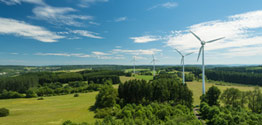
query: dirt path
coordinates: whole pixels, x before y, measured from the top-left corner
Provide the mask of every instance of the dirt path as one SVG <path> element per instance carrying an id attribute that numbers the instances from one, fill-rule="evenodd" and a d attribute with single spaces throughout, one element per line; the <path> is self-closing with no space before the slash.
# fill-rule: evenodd
<path id="1" fill-rule="evenodd" d="M 195 107 L 194 109 L 193 107 L 193 111 L 197 119 L 201 121 L 202 125 L 205 125 L 205 121 L 201 119 L 201 116 L 199 112 L 199 107 Z"/>

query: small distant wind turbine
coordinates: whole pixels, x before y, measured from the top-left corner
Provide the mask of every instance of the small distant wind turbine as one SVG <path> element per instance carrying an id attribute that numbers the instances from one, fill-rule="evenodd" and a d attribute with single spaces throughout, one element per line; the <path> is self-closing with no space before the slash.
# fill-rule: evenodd
<path id="1" fill-rule="evenodd" d="M 151 62 L 153 65 L 153 76 L 155 76 L 155 66 L 156 58 L 155 60 L 154 54 L 152 54 L 152 58 L 153 58 Z"/>
<path id="2" fill-rule="evenodd" d="M 133 72 L 135 75 L 136 62 L 136 56 L 133 56 L 133 59 L 130 61 L 133 62 Z"/>
<path id="3" fill-rule="evenodd" d="M 182 57 L 181 59 L 181 63 L 183 71 L 182 72 L 183 84 L 185 84 L 185 80 L 184 67 L 184 57 L 192 54 L 193 52 L 186 54 L 185 55 L 180 52 L 179 50 L 175 49 Z"/>
<path id="4" fill-rule="evenodd" d="M 135 74 L 136 73 L 135 69 L 136 71 L 136 59 L 137 57 L 140 53 L 141 52 L 137 53 L 134 57 L 133 55 L 133 59 L 130 61 L 133 62 L 133 73 Z"/>
<path id="5" fill-rule="evenodd" d="M 204 56 L 204 47 L 206 43 L 210 43 L 226 38 L 224 37 L 219 38 L 212 40 L 208 41 L 204 41 L 199 38 L 196 34 L 191 31 L 190 31 L 201 43 L 201 47 L 200 47 L 198 56 L 197 60 L 198 62 L 201 53 L 202 51 L 202 93 L 205 94 L 205 71 Z"/>

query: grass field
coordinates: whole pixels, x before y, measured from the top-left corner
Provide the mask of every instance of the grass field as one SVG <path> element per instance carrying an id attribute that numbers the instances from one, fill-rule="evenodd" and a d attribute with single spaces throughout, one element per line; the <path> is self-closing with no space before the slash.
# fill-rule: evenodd
<path id="1" fill-rule="evenodd" d="M 153 80 L 153 76 L 147 75 L 135 75 L 135 78 L 138 79 L 143 79 L 149 81 L 149 80 Z"/>
<path id="2" fill-rule="evenodd" d="M 134 69 L 133 68 L 131 69 L 125 69 L 125 72 L 133 72 Z M 142 71 L 149 70 L 151 69 L 135 69 L 135 71 Z"/>
<path id="3" fill-rule="evenodd" d="M 3 125 L 60 125 L 66 120 L 70 120 L 78 123 L 83 122 L 93 123 L 98 119 L 94 119 L 94 112 L 89 111 L 90 106 L 94 105 L 96 96 L 98 92 L 92 92 L 90 93 L 86 93 L 80 94 L 80 96 L 76 98 L 72 94 L 68 95 L 61 96 L 45 97 L 44 100 L 37 100 L 36 98 L 26 99 L 16 99 L 0 100 L 0 107 L 4 107 L 10 109 L 10 115 L 7 117 L 0 117 L 0 124 Z"/>
<path id="4" fill-rule="evenodd" d="M 123 83 L 129 80 L 136 79 L 133 77 L 120 76 L 120 81 Z"/>
<path id="5" fill-rule="evenodd" d="M 195 81 L 193 82 L 187 82 L 187 84 L 190 90 L 191 89 L 193 91 L 194 105 L 199 105 L 200 103 L 200 97 L 202 94 L 202 82 Z M 218 87 L 221 91 L 222 92 L 228 88 L 236 88 L 242 91 L 246 91 L 253 90 L 254 88 L 254 86 L 238 85 L 236 84 L 235 86 L 234 84 L 228 85 L 216 85 L 213 83 L 206 83 L 206 91 L 213 85 Z"/>

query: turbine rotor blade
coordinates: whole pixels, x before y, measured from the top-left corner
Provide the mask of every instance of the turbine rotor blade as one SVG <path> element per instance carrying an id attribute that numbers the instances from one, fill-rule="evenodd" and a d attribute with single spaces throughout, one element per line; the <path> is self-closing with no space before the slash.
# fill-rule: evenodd
<path id="1" fill-rule="evenodd" d="M 191 31 L 190 31 L 201 43 L 202 41 L 196 34 Z"/>
<path id="2" fill-rule="evenodd" d="M 177 51 L 182 57 L 183 55 L 180 51 L 175 48 L 176 52 Z"/>
<path id="3" fill-rule="evenodd" d="M 181 59 L 181 66 L 183 63 L 183 56 Z"/>
<path id="4" fill-rule="evenodd" d="M 220 38 L 208 41 L 205 43 L 211 43 L 225 38 L 226 37 L 222 37 Z"/>
<path id="5" fill-rule="evenodd" d="M 186 56 L 193 54 L 195 52 L 192 52 L 185 55 Z"/>
<path id="6" fill-rule="evenodd" d="M 200 47 L 199 52 L 197 60 L 198 61 L 203 48 L 203 46 L 201 46 L 201 49 Z"/>

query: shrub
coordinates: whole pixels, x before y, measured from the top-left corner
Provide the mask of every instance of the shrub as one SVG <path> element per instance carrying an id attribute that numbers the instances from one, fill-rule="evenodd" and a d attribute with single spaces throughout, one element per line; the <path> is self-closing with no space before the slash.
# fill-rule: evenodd
<path id="1" fill-rule="evenodd" d="M 118 94 L 116 90 L 114 89 L 112 85 L 106 85 L 100 89 L 99 93 L 96 97 L 96 99 L 95 106 L 99 108 L 112 107 L 116 104 L 117 94 Z"/>
<path id="2" fill-rule="evenodd" d="M 45 100 L 43 99 L 45 98 L 41 97 L 36 100 Z"/>
<path id="3" fill-rule="evenodd" d="M 216 86 L 213 86 L 209 88 L 205 96 L 206 99 L 209 106 L 211 106 L 215 105 L 219 106 L 219 101 L 218 100 L 221 92 L 220 91 Z"/>
<path id="4" fill-rule="evenodd" d="M 75 96 L 73 97 L 79 97 L 79 94 L 77 93 L 73 95 Z"/>
<path id="5" fill-rule="evenodd" d="M 29 89 L 30 90 L 27 90 L 26 94 L 26 98 L 32 98 L 37 97 L 37 95 L 33 90 Z"/>
<path id="6" fill-rule="evenodd" d="M 229 88 L 225 90 L 221 96 L 221 98 L 220 98 L 222 101 L 223 102 L 227 105 L 229 105 L 235 107 L 239 105 L 240 104 L 241 96 L 241 91 L 239 89 L 233 88 Z"/>
<path id="7" fill-rule="evenodd" d="M 5 108 L 0 108 L 0 117 L 4 117 L 9 115 L 9 110 Z"/>
<path id="8" fill-rule="evenodd" d="M 95 118 L 104 118 L 111 115 L 112 111 L 112 109 L 110 108 L 104 108 L 102 109 L 96 109 L 96 113 Z"/>

